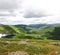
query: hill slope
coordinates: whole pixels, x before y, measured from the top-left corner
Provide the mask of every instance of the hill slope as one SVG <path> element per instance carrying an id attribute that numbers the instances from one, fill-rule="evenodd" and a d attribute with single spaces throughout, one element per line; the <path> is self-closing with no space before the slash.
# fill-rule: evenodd
<path id="1" fill-rule="evenodd" d="M 9 35 L 13 34 L 17 34 L 24 33 L 24 31 L 21 31 L 23 30 L 19 28 L 14 26 L 8 25 L 0 25 L 0 33 L 3 33 Z"/>

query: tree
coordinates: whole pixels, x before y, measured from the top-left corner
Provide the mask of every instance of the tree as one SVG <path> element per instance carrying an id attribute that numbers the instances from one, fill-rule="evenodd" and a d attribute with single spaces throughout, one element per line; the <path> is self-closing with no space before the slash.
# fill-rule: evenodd
<path id="1" fill-rule="evenodd" d="M 54 32 L 47 32 L 47 35 L 49 39 L 60 40 L 60 27 L 54 27 L 56 28 L 52 31 Z"/>

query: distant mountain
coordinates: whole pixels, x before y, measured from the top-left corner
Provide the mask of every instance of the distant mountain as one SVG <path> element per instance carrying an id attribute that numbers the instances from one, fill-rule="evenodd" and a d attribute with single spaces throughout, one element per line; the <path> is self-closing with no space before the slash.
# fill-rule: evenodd
<path id="1" fill-rule="evenodd" d="M 28 27 L 35 28 L 40 28 L 46 26 L 53 26 L 60 25 L 60 24 L 32 24 L 27 26 L 30 26 Z"/>
<path id="2" fill-rule="evenodd" d="M 21 24 L 19 25 L 15 25 L 15 26 L 25 29 L 26 28 L 30 28 L 28 29 L 33 28 L 40 28 L 46 26 L 50 26 L 57 25 L 59 24 L 35 24 L 25 25 Z"/>
<path id="3" fill-rule="evenodd" d="M 45 26 L 47 26 L 47 24 L 35 24 L 27 25 L 23 25 L 19 24 L 21 25 L 14 25 L 16 26 L 24 29 L 29 28 L 39 28 Z"/>
<path id="4" fill-rule="evenodd" d="M 45 26 L 47 26 L 47 24 L 32 24 L 28 26 L 34 28 L 39 28 Z"/>

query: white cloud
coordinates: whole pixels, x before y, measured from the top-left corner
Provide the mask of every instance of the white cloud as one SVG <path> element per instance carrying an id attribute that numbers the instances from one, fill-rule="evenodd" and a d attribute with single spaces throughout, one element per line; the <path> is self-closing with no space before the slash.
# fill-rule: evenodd
<path id="1" fill-rule="evenodd" d="M 1 11 L 1 9 L 4 10 L 2 13 L 0 12 L 0 16 L 3 16 L 0 18 L 0 23 L 2 20 L 1 20 L 3 17 L 6 23 L 9 23 L 9 24 L 19 24 L 20 23 L 20 24 L 48 23 L 48 24 L 51 24 L 51 23 L 60 23 L 60 0 L 9 0 L 9 1 L 7 0 L 4 1 L 3 0 L 0 0 L 0 11 Z M 10 14 L 8 15 L 8 14 Z M 6 20 L 8 20 L 6 21 Z M 7 7 L 6 7 L 7 6 Z M 7 11 L 6 10 L 7 10 Z M 6 11 L 6 12 L 5 11 Z M 8 21 L 8 22 L 7 22 Z"/>

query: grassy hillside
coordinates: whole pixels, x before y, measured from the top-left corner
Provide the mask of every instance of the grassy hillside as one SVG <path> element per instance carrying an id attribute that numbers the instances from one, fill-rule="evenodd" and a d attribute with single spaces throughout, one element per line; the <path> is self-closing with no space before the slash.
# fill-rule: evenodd
<path id="1" fill-rule="evenodd" d="M 28 30 L 26 26 L 23 28 L 16 26 L 2 25 L 0 25 L 0 33 L 13 34 L 17 34 L 13 37 L 15 38 L 1 38 L 0 41 L 0 55 L 14 55 L 12 54 L 17 55 L 60 55 L 60 25 L 46 26 L 38 28 L 33 28 L 29 29 L 28 27 Z M 42 39 L 38 39 L 38 37 L 40 34 L 42 38 L 43 36 L 43 41 Z M 45 39 L 48 38 L 50 39 Z M 54 40 L 51 40 L 52 39 Z"/>
<path id="2" fill-rule="evenodd" d="M 45 24 L 34 24 L 36 25 L 32 24 L 34 25 L 14 25 L 17 27 L 23 30 L 27 33 L 30 34 L 37 34 L 35 33 L 40 34 L 42 34 L 48 32 L 48 31 L 51 32 L 56 28 L 54 27 L 60 27 L 60 24 L 50 24 L 52 25 L 48 24 L 49 25 Z"/>
<path id="3" fill-rule="evenodd" d="M 24 38 L 34 38 L 35 37 L 35 38 L 39 38 L 40 35 L 42 38 L 45 38 L 46 37 L 46 38 L 55 39 L 58 37 L 58 39 L 60 39 L 60 37 L 59 37 L 60 35 L 58 35 L 58 32 L 60 33 L 60 31 L 58 31 L 58 29 L 60 29 L 60 24 L 51 24 L 51 25 L 44 25 L 44 24 L 42 25 L 42 24 L 41 25 L 39 24 L 37 25 L 37 24 L 36 25 L 32 25 L 32 26 L 31 25 L 15 25 L 15 27 L 17 27 L 21 29 L 25 32 L 25 37 Z M 40 28 L 36 28 L 36 27 L 40 27 Z M 57 30 L 56 32 L 55 30 Z M 55 35 L 56 37 L 54 37 Z M 52 36 L 53 38 L 51 38 Z M 21 35 L 22 36 L 23 34 Z M 32 27 L 32 26 L 34 26 Z M 57 34 L 56 33 L 57 33 Z M 56 34 L 56 35 L 55 34 Z M 21 38 L 21 37 L 20 38 Z"/>
<path id="4" fill-rule="evenodd" d="M 22 39 L 20 38 L 26 39 L 26 38 L 30 39 L 33 38 L 37 38 L 37 35 L 35 34 L 28 34 L 28 33 L 30 29 L 26 27 L 27 28 L 22 28 L 17 26 L 7 25 L 0 25 L 0 33 L 3 33 L 9 35 L 14 35 L 13 39 L 14 37 L 15 39 L 19 38 Z M 7 36 L 7 38 L 10 38 L 10 36 Z M 27 33 L 27 31 L 28 31 L 28 32 Z"/>
<path id="5" fill-rule="evenodd" d="M 51 38 L 52 39 L 60 39 L 59 35 L 60 37 L 60 25 L 52 25 L 50 26 L 45 26 L 38 28 L 33 28 L 30 30 L 29 31 L 30 34 L 37 34 L 42 36 L 43 37 Z M 54 38 L 52 38 L 52 37 L 53 37 Z"/>
<path id="6" fill-rule="evenodd" d="M 0 25 L 0 33 L 3 33 L 9 35 L 15 34 L 14 38 L 21 38 L 19 39 L 24 38 L 22 39 L 26 38 L 31 39 L 33 38 L 34 39 L 39 37 L 40 36 L 43 38 L 48 37 L 46 38 L 54 39 L 60 39 L 59 35 L 60 37 L 60 30 L 59 32 L 60 28 L 60 25 L 57 25 L 45 26 L 38 28 L 30 28 L 29 26 L 23 25 L 18 26 L 20 25 L 13 26 L 9 25 Z M 57 37 L 58 37 L 59 38 L 57 38 Z"/>
<path id="7" fill-rule="evenodd" d="M 16 40 L 10 39 L 4 40 L 6 39 L 0 39 L 0 55 L 14 55 L 12 54 L 17 55 L 60 55 L 60 41 L 56 40 L 45 40 L 47 41 L 43 40 L 29 39 L 24 39 Z"/>
<path id="8" fill-rule="evenodd" d="M 15 35 L 20 34 L 25 32 L 21 29 L 17 27 L 9 25 L 0 25 L 0 33 L 6 34 L 9 35 Z"/>
<path id="9" fill-rule="evenodd" d="M 47 32 L 53 32 L 56 27 L 60 27 L 60 25 L 55 25 L 51 26 L 45 26 L 38 28 L 34 28 L 29 31 L 32 33 L 43 34 Z"/>

